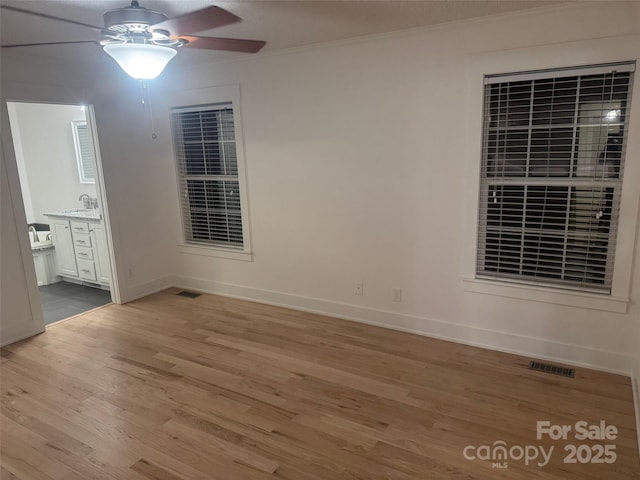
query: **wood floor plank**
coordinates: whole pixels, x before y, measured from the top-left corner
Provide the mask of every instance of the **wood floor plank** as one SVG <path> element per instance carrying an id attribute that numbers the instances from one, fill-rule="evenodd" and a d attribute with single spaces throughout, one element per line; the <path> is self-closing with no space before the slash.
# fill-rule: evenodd
<path id="1" fill-rule="evenodd" d="M 579 368 L 571 379 L 528 370 L 526 358 L 283 308 L 211 295 L 191 299 L 175 296 L 179 289 L 170 289 L 125 305 L 109 305 L 47 328 L 47 333 L 3 348 L 0 357 L 0 478 L 28 480 L 429 480 L 433 479 L 514 480 L 627 480 L 640 478 L 640 470 L 630 378 Z M 550 462 L 543 466 L 510 458 L 507 468 L 498 468 L 489 460 L 465 460 L 464 447 L 491 446 L 500 441 L 508 445 L 555 448 Z M 546 420 L 558 425 L 604 421 L 618 428 L 616 440 L 536 440 L 536 422 Z M 603 443 L 615 444 L 616 462 L 607 464 L 564 463 L 566 445 L 573 443 L 591 448 Z"/>
<path id="2" fill-rule="evenodd" d="M 13 473 L 17 475 L 36 480 L 55 480 L 62 479 L 73 471 L 60 462 L 39 452 L 36 448 L 28 443 L 28 439 L 24 437 L 16 435 L 5 430 L 3 425 L 1 434 L 2 436 L 2 464 L 6 467 Z"/>
<path id="3" fill-rule="evenodd" d="M 151 480 L 185 480 L 185 477 L 180 476 L 177 474 L 169 471 L 145 459 L 141 459 L 131 466 L 131 470 L 141 474 Z"/>

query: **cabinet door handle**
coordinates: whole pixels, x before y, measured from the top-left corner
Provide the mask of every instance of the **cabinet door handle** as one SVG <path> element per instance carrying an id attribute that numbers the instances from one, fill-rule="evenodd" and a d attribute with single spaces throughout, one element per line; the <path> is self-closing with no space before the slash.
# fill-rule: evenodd
<path id="1" fill-rule="evenodd" d="M 91 271 L 87 269 L 83 269 L 80 271 L 87 273 L 91 273 Z"/>

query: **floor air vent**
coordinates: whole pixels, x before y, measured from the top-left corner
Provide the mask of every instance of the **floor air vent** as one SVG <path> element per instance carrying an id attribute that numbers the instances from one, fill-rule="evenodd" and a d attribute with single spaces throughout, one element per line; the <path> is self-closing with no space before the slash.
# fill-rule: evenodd
<path id="1" fill-rule="evenodd" d="M 544 363 L 535 361 L 531 361 L 529 364 L 529 369 L 539 371 L 544 373 L 548 373 L 568 377 L 573 378 L 575 374 L 575 369 L 571 368 L 562 367 Z"/>
<path id="2" fill-rule="evenodd" d="M 192 292 L 186 291 L 182 291 L 176 294 L 177 295 L 182 297 L 191 298 L 196 298 L 202 295 L 203 294 Z"/>

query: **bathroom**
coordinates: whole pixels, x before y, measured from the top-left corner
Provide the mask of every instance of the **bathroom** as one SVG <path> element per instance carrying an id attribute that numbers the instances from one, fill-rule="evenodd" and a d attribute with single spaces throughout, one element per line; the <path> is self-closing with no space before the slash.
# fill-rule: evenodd
<path id="1" fill-rule="evenodd" d="M 81 105 L 68 105 L 8 102 L 9 117 L 22 193 L 34 264 L 45 324 L 49 325 L 111 302 L 111 253 L 101 205 L 93 134 L 86 107 Z"/>

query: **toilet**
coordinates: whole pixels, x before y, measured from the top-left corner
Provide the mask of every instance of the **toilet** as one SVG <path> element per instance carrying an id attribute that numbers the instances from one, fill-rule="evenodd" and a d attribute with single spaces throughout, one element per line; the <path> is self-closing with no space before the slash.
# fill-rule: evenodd
<path id="1" fill-rule="evenodd" d="M 55 248 L 52 242 L 50 231 L 30 231 L 29 234 L 37 281 L 38 286 L 48 285 L 60 281 L 60 277 L 56 276 L 55 255 Z"/>

